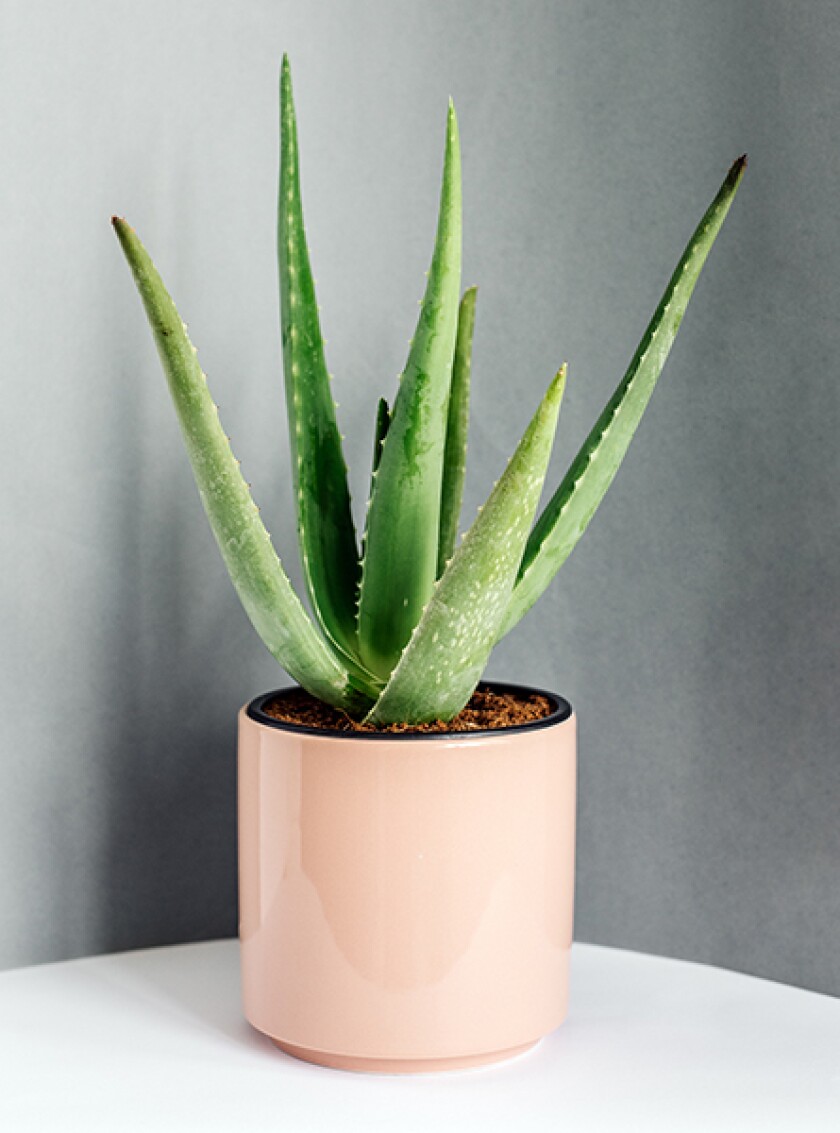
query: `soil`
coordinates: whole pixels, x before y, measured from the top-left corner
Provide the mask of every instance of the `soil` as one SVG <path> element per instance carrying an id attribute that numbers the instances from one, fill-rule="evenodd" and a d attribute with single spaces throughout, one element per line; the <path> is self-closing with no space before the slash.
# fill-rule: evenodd
<path id="1" fill-rule="evenodd" d="M 284 722 L 322 730 L 352 733 L 436 733 L 469 732 L 518 726 L 551 715 L 553 705 L 547 697 L 537 694 L 522 696 L 512 693 L 498 693 L 487 690 L 477 690 L 468 703 L 452 720 L 413 725 L 396 723 L 379 727 L 355 721 L 339 710 L 328 705 L 300 689 L 294 689 L 264 704 L 263 710 L 268 716 Z"/>

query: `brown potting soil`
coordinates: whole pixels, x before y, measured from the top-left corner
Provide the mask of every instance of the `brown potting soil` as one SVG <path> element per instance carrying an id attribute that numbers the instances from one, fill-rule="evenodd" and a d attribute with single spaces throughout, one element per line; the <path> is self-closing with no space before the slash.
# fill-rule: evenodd
<path id="1" fill-rule="evenodd" d="M 438 721 L 413 725 L 397 723 L 378 727 L 353 720 L 341 711 L 328 705 L 301 689 L 294 689 L 276 697 L 262 706 L 266 715 L 284 722 L 321 730 L 343 732 L 427 733 L 466 732 L 505 728 L 520 725 L 551 715 L 552 705 L 548 698 L 539 694 L 498 693 L 487 690 L 477 690 L 464 708 L 450 721 Z"/>

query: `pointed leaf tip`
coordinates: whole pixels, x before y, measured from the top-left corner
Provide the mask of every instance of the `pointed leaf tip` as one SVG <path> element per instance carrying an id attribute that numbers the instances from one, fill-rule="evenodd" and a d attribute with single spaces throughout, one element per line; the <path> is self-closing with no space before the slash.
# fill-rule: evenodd
<path id="1" fill-rule="evenodd" d="M 138 239 L 135 232 L 124 218 L 117 216 L 112 216 L 111 223 L 114 229 L 116 235 L 123 249 L 127 252 L 130 244 Z"/>
<path id="2" fill-rule="evenodd" d="M 280 75 L 280 86 L 281 114 L 285 111 L 292 100 L 292 84 L 291 69 L 288 57 L 285 53 L 282 60 Z"/>
<path id="3" fill-rule="evenodd" d="M 564 391 L 567 374 L 567 363 L 564 362 L 558 370 L 549 387 L 546 399 L 547 404 L 552 405 L 561 399 Z"/>
<path id="4" fill-rule="evenodd" d="M 742 177 L 748 165 L 748 159 L 747 154 L 743 154 L 734 162 L 730 169 L 726 180 L 729 185 L 734 185 L 738 183 Z"/>

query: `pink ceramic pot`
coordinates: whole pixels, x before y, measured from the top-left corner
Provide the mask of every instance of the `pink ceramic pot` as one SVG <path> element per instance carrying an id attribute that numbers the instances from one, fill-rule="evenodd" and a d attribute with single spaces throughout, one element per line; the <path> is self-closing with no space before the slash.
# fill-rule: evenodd
<path id="1" fill-rule="evenodd" d="M 520 727 L 490 732 L 432 735 L 339 735 L 278 723 L 260 711 L 273 692 L 252 702 L 240 714 L 239 757 L 240 933 L 245 1013 L 249 1021 L 284 1050 L 300 1058 L 337 1068 L 397 1072 L 459 1068 L 497 1061 L 525 1050 L 560 1024 L 566 1012 L 569 955 L 572 939 L 576 751 L 576 721 L 568 703 L 548 694 L 556 709 L 549 718 Z"/>

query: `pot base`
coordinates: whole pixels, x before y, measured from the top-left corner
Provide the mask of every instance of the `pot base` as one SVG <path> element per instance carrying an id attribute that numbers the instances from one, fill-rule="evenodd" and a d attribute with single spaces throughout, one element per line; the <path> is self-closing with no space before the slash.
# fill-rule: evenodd
<path id="1" fill-rule="evenodd" d="M 271 1037 L 271 1042 L 282 1051 L 298 1059 L 334 1069 L 361 1072 L 398 1074 L 435 1072 L 476 1068 L 512 1058 L 533 1048 L 539 1040 L 502 1050 L 469 1055 L 438 1058 L 410 1058 L 360 1057 L 304 1048 Z"/>

